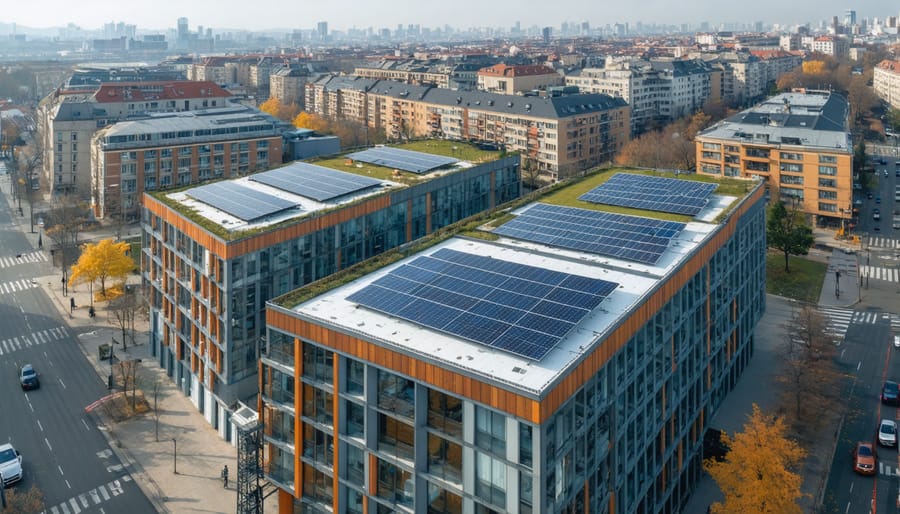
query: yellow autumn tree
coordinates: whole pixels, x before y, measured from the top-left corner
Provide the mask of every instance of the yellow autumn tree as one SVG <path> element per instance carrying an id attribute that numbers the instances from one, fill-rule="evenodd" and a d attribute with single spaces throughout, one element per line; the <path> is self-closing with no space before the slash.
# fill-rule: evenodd
<path id="1" fill-rule="evenodd" d="M 783 421 L 765 413 L 754 403 L 752 413 L 743 428 L 743 432 L 736 433 L 733 438 L 723 435 L 723 441 L 730 449 L 724 460 L 720 461 L 709 459 L 704 463 L 704 469 L 711 475 L 724 495 L 725 501 L 711 504 L 711 514 L 764 514 L 769 513 L 798 514 L 802 512 L 798 502 L 805 494 L 801 492 L 802 478 L 796 471 L 806 454 L 805 450 L 786 436 L 787 427 Z"/>
<path id="2" fill-rule="evenodd" d="M 290 121 L 296 117 L 300 111 L 299 106 L 294 102 L 287 104 L 282 103 L 277 97 L 271 97 L 267 100 L 258 106 L 260 110 L 280 119 L 286 121 Z"/>
<path id="3" fill-rule="evenodd" d="M 302 111 L 293 119 L 292 124 L 298 128 L 304 128 L 320 132 L 327 132 L 330 124 L 324 119 L 316 114 Z"/>
<path id="4" fill-rule="evenodd" d="M 271 97 L 267 100 L 258 106 L 259 109 L 264 112 L 277 117 L 282 108 L 282 104 L 277 97 Z"/>
<path id="5" fill-rule="evenodd" d="M 826 73 L 826 65 L 825 61 L 813 60 L 802 62 L 802 71 L 804 74 L 819 75 Z"/>
<path id="6" fill-rule="evenodd" d="M 129 272 L 133 271 L 135 266 L 133 260 L 127 254 L 130 246 L 125 242 L 115 242 L 111 239 L 105 239 L 95 244 L 86 244 L 78 261 L 72 268 L 70 279 L 70 284 L 89 283 L 93 289 L 93 284 L 99 282 L 100 287 L 99 298 L 105 299 L 107 294 L 106 287 L 107 280 L 123 281 Z"/>

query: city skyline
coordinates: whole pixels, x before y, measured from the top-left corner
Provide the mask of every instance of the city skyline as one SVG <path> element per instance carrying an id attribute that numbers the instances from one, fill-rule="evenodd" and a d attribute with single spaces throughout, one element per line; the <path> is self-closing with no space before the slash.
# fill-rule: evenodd
<path id="1" fill-rule="evenodd" d="M 665 0 L 647 0 L 638 8 L 627 5 L 614 5 L 598 8 L 577 0 L 562 0 L 554 3 L 553 13 L 548 13 L 547 3 L 530 0 L 514 3 L 508 0 L 487 3 L 469 0 L 446 3 L 377 0 L 365 3 L 365 9 L 360 9 L 360 3 L 341 0 L 320 4 L 286 4 L 269 0 L 253 3 L 258 16 L 248 16 L 243 4 L 225 5 L 208 2 L 177 3 L 172 0 L 141 4 L 121 4 L 89 0 L 72 9 L 73 4 L 59 0 L 43 0 L 36 8 L 33 4 L 15 3 L 7 7 L 0 18 L 0 22 L 24 28 L 43 29 L 66 26 L 71 23 L 85 30 L 96 30 L 111 22 L 122 22 L 136 26 L 142 30 L 173 30 L 179 17 L 188 17 L 191 32 L 199 26 L 216 30 L 236 30 L 263 31 L 267 30 L 314 29 L 318 22 L 327 22 L 330 30 L 381 28 L 414 25 L 425 27 L 451 26 L 462 29 L 473 27 L 511 27 L 518 21 L 523 29 L 534 26 L 558 27 L 563 23 L 589 23 L 592 28 L 620 23 L 637 23 L 674 25 L 708 23 L 713 27 L 723 24 L 760 22 L 785 26 L 830 19 L 833 15 L 843 20 L 844 11 L 854 7 L 845 1 L 827 0 L 820 2 L 805 1 L 789 4 L 769 0 L 740 4 L 702 0 L 676 6 Z M 886 0 L 878 0 L 856 10 L 857 20 L 897 16 L 900 8 Z"/>

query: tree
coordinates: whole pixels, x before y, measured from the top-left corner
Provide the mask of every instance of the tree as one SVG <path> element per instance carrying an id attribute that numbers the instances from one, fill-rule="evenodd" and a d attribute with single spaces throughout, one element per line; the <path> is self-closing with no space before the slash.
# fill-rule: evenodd
<path id="1" fill-rule="evenodd" d="M 129 249 L 129 245 L 125 242 L 114 242 L 110 239 L 105 239 L 95 244 L 86 244 L 81 256 L 73 267 L 70 282 L 74 284 L 81 283 L 87 283 L 92 284 L 99 281 L 101 289 L 100 293 L 101 297 L 106 298 L 106 280 L 115 279 L 124 281 L 126 275 L 134 269 L 134 261 L 126 253 Z"/>
<path id="2" fill-rule="evenodd" d="M 6 512 L 24 514 L 36 514 L 41 513 L 44 509 L 43 493 L 33 484 L 29 489 L 25 490 L 18 488 L 10 488 L 5 490 L 6 508 L 1 511 Z"/>
<path id="3" fill-rule="evenodd" d="M 794 312 L 791 319 L 785 327 L 786 340 L 784 346 L 779 351 L 784 368 L 777 378 L 784 386 L 781 400 L 785 405 L 790 421 L 797 432 L 811 434 L 818 433 L 823 418 L 822 411 L 829 408 L 836 401 L 834 397 L 840 375 L 834 364 L 834 360 L 837 349 L 834 336 L 828 331 L 826 318 L 812 305 L 806 304 Z"/>
<path id="4" fill-rule="evenodd" d="M 289 122 L 295 118 L 301 110 L 296 103 L 284 104 L 276 97 L 271 97 L 267 100 L 258 106 L 260 110 L 280 119 Z"/>
<path id="5" fill-rule="evenodd" d="M 801 212 L 794 208 L 789 211 L 781 201 L 775 201 L 769 209 L 767 220 L 767 234 L 768 246 L 783 252 L 785 261 L 785 272 L 789 272 L 789 255 L 805 255 L 813 244 L 814 240 L 811 227 L 806 222 Z"/>
<path id="6" fill-rule="evenodd" d="M 710 510 L 714 514 L 763 514 L 772 513 L 787 514 L 802 513 L 797 501 L 803 497 L 801 490 L 802 478 L 796 470 L 806 453 L 798 444 L 787 437 L 785 422 L 765 413 L 754 403 L 753 410 L 741 432 L 734 434 L 733 438 L 723 433 L 723 440 L 730 450 L 723 460 L 708 459 L 704 463 L 704 468 L 713 478 L 725 497 L 724 501 L 713 503 Z"/>
<path id="7" fill-rule="evenodd" d="M 298 128 L 303 128 L 313 130 L 319 132 L 327 132 L 329 124 L 327 120 L 316 114 L 302 111 L 291 121 L 293 125 Z"/>
<path id="8" fill-rule="evenodd" d="M 847 97 L 850 108 L 850 119 L 855 121 L 867 116 L 871 115 L 873 108 L 877 106 L 879 101 L 873 89 L 867 83 L 867 78 L 863 75 L 851 75 L 847 90 L 848 94 Z"/>
<path id="9" fill-rule="evenodd" d="M 853 171 L 854 175 L 862 175 L 867 163 L 868 157 L 866 153 L 866 147 L 865 140 L 861 138 L 854 150 L 853 163 Z"/>
<path id="10" fill-rule="evenodd" d="M 135 317 L 137 313 L 141 308 L 141 304 L 136 294 L 133 289 L 126 286 L 124 293 L 120 296 L 111 300 L 109 304 L 109 310 L 113 315 L 117 327 L 121 330 L 123 351 L 127 350 L 127 346 L 129 339 L 134 343 L 134 327 Z"/>

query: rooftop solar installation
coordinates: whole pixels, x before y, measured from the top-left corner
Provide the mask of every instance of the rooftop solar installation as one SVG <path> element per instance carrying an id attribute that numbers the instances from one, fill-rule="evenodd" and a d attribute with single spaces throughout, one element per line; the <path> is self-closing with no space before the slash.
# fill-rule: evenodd
<path id="1" fill-rule="evenodd" d="M 539 203 L 535 203 L 527 210 L 494 230 L 496 234 L 552 246 L 608 256 L 652 265 L 656 263 L 667 248 L 672 238 L 684 229 L 685 224 L 681 223 Z"/>
<path id="2" fill-rule="evenodd" d="M 252 175 L 250 180 L 321 202 L 331 200 L 345 195 L 382 185 L 381 181 L 375 179 L 311 164 L 298 162 L 285 167 Z"/>
<path id="3" fill-rule="evenodd" d="M 701 182 L 623 173 L 617 173 L 604 183 L 578 198 L 582 200 L 595 203 L 694 216 L 706 206 L 709 197 L 716 188 L 716 184 Z"/>
<path id="4" fill-rule="evenodd" d="M 389 147 L 375 147 L 347 155 L 348 158 L 371 164 L 394 168 L 419 174 L 428 172 L 441 167 L 456 163 L 459 159 L 419 152 Z"/>
<path id="5" fill-rule="evenodd" d="M 218 182 L 186 190 L 186 195 L 245 221 L 251 221 L 295 207 L 296 203 L 232 182 Z"/>
<path id="6" fill-rule="evenodd" d="M 403 265 L 349 296 L 347 300 L 386 314 L 530 359 L 538 361 L 551 351 L 566 334 L 617 287 L 618 283 L 540 268 L 444 248 Z"/>

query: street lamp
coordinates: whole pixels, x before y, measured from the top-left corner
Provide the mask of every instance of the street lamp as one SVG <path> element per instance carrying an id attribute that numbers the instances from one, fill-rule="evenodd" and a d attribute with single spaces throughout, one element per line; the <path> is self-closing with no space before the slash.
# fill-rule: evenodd
<path id="1" fill-rule="evenodd" d="M 174 474 L 178 474 L 177 469 L 177 440 L 176 438 L 172 438 L 174 452 L 173 450 L 173 472 Z"/>

